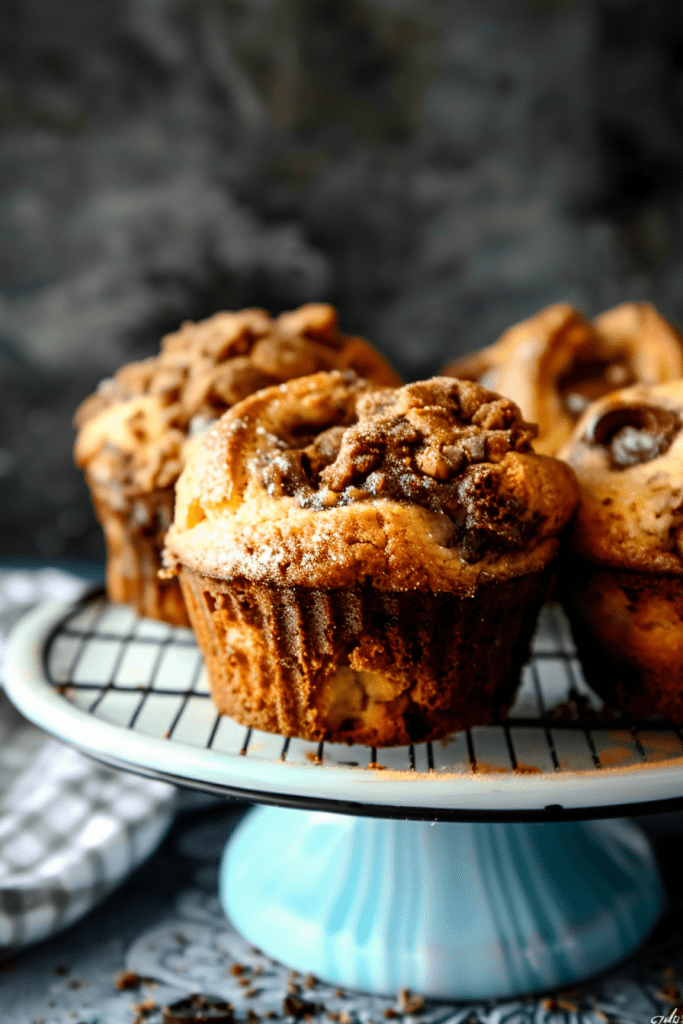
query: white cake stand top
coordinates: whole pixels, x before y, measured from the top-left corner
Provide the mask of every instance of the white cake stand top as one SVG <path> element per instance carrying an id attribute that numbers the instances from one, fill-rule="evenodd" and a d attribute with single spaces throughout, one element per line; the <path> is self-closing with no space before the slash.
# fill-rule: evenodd
<path id="1" fill-rule="evenodd" d="M 101 761 L 143 774 L 214 792 L 237 795 L 258 802 L 368 816 L 441 820 L 554 820 L 613 816 L 683 804 L 683 739 L 679 728 L 659 719 L 635 724 L 607 711 L 584 682 L 566 624 L 558 608 L 545 609 L 515 707 L 505 723 L 457 733 L 447 741 L 378 750 L 340 744 L 318 744 L 250 730 L 216 713 L 210 698 L 200 653 L 191 632 L 137 617 L 126 607 L 112 605 L 101 595 L 94 595 L 73 606 L 55 602 L 37 608 L 18 625 L 10 642 L 5 671 L 7 692 L 19 709 L 36 724 Z"/>

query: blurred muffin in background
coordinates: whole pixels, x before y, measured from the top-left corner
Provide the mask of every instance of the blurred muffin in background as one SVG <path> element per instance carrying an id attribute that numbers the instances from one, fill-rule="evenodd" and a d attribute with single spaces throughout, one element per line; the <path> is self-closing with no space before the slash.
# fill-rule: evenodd
<path id="1" fill-rule="evenodd" d="M 593 404 L 578 423 L 572 438 L 560 454 L 573 468 L 579 480 L 581 497 L 571 536 L 571 550 L 560 578 L 561 591 L 588 682 L 607 701 L 637 719 L 655 712 L 683 725 L 683 380 L 649 388 L 637 386 L 618 391 Z"/>
<path id="2" fill-rule="evenodd" d="M 198 434 L 230 407 L 259 389 L 322 370 L 351 369 L 379 385 L 400 384 L 400 378 L 374 348 L 361 338 L 340 334 L 335 308 L 322 304 L 309 304 L 274 318 L 260 308 L 218 313 L 200 323 L 187 322 L 176 332 L 164 337 L 159 355 L 123 366 L 113 378 L 102 381 L 96 393 L 83 402 L 74 418 L 78 433 L 74 453 L 77 464 L 84 469 L 98 518 L 104 530 L 107 549 L 107 589 L 110 600 L 131 604 L 139 614 L 179 625 L 189 625 L 178 581 L 158 579 L 165 533 L 173 518 L 174 484 L 182 468 L 187 439 Z"/>
<path id="3" fill-rule="evenodd" d="M 170 573 L 179 571 L 192 623 L 205 659 L 212 694 L 219 711 L 248 726 L 288 736 L 388 746 L 439 738 L 457 730 L 498 720 L 512 704 L 563 527 L 572 515 L 578 496 L 573 471 L 563 462 L 533 453 L 534 426 L 525 422 L 514 403 L 471 382 L 438 377 L 397 388 L 378 388 L 346 371 L 304 377 L 254 394 L 229 411 L 195 444 L 178 483 L 174 524 L 168 532 L 165 559 Z"/>
<path id="4" fill-rule="evenodd" d="M 578 419 L 590 403 L 615 390 L 633 384 L 657 385 L 683 376 L 683 338 L 648 302 L 622 304 L 601 314 L 592 322 L 570 304 L 562 303 L 549 306 L 530 318 L 510 328 L 490 347 L 449 363 L 442 372 L 446 375 L 472 380 L 509 397 L 518 404 L 526 418 L 540 426 L 535 448 L 540 453 L 555 455 L 570 436 Z"/>

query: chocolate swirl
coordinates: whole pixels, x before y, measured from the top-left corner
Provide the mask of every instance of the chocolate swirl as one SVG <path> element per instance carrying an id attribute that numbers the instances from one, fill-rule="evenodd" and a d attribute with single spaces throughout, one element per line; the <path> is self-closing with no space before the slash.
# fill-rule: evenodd
<path id="1" fill-rule="evenodd" d="M 666 453 L 680 428 L 680 420 L 675 413 L 660 406 L 644 404 L 621 405 L 610 409 L 597 418 L 588 428 L 587 435 L 589 442 L 603 446 L 608 452 L 611 467 L 618 470 L 649 462 Z"/>
<path id="2" fill-rule="evenodd" d="M 590 562 L 623 569 L 680 575 L 683 571 L 683 475 L 681 471 L 683 447 L 683 382 L 682 378 L 656 387 L 634 386 L 614 392 L 592 405 L 579 422 L 570 441 L 560 454 L 575 469 L 581 489 L 581 498 L 572 533 L 572 542 L 575 552 Z"/>

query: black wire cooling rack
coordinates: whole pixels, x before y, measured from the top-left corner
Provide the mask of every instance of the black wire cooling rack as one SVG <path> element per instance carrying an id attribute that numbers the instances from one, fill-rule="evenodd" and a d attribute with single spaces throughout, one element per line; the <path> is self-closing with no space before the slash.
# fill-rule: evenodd
<path id="1" fill-rule="evenodd" d="M 558 606 L 548 606 L 542 614 L 530 664 L 525 667 L 517 700 L 507 720 L 494 725 L 469 729 L 445 741 L 382 749 L 323 743 L 315 744 L 249 729 L 217 714 L 211 701 L 200 653 L 191 631 L 136 617 L 127 607 L 111 605 L 101 593 L 85 599 L 58 622 L 43 648 L 43 671 L 49 684 L 81 710 L 130 730 L 174 742 L 268 761 L 377 768 L 414 772 L 470 772 L 479 774 L 599 772 L 606 768 L 662 765 L 683 756 L 682 730 L 664 720 L 630 721 L 623 714 L 605 708 L 585 682 L 566 621 Z"/>

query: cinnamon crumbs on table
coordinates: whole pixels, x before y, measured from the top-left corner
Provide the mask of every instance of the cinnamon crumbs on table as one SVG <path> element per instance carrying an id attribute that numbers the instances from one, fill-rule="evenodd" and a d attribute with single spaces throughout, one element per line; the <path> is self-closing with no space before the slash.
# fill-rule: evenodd
<path id="1" fill-rule="evenodd" d="M 406 1014 L 410 1015 L 418 1013 L 423 1009 L 425 1001 L 423 997 L 418 995 L 413 995 L 407 987 L 400 990 L 398 997 L 398 1003 L 402 1011 Z"/>
<path id="2" fill-rule="evenodd" d="M 546 1010 L 550 1012 L 555 1011 L 561 1011 L 571 1013 L 578 1013 L 579 1007 L 577 1004 L 559 996 L 553 997 L 549 997 L 543 1000 L 541 1006 Z"/>
<path id="3" fill-rule="evenodd" d="M 114 980 L 114 984 L 115 988 L 122 991 L 135 988 L 139 986 L 141 979 L 139 975 L 133 971 L 127 970 L 118 973 Z"/>
<path id="4" fill-rule="evenodd" d="M 150 997 L 137 1003 L 133 1003 L 132 1010 L 139 1015 L 144 1017 L 155 1011 L 157 1008 L 157 1004 Z"/>

